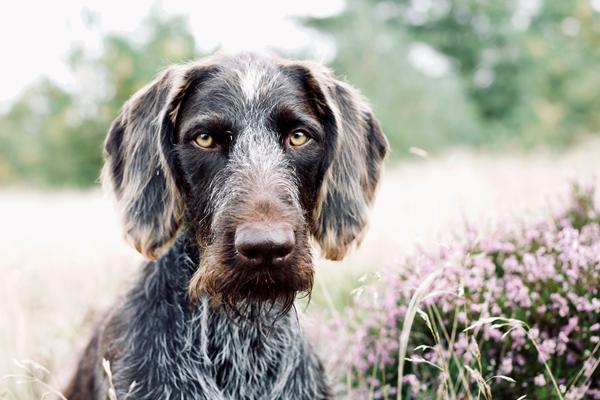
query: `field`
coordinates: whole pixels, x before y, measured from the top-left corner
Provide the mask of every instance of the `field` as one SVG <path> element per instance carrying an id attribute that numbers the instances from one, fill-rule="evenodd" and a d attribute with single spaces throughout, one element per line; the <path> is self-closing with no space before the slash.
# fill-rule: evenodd
<path id="1" fill-rule="evenodd" d="M 41 392 L 27 383 L 20 384 L 10 374 L 23 372 L 14 361 L 32 360 L 47 368 L 51 374 L 43 377 L 56 387 L 61 387 L 67 379 L 96 319 L 123 290 L 134 275 L 141 258 L 122 241 L 118 222 L 110 201 L 97 189 L 86 191 L 42 191 L 20 188 L 2 188 L 0 192 L 0 372 L 0 398 L 31 399 Z M 564 200 L 571 181 L 595 182 L 600 174 L 600 139 L 589 139 L 570 149 L 559 153 L 548 151 L 506 155 L 458 149 L 436 158 L 419 157 L 388 167 L 372 214 L 370 230 L 360 249 L 341 262 L 317 261 L 317 284 L 310 304 L 306 309 L 307 319 L 348 305 L 351 291 L 362 274 L 393 264 L 400 257 L 444 240 L 468 223 L 485 232 L 501 221 L 522 221 L 545 215 Z"/>

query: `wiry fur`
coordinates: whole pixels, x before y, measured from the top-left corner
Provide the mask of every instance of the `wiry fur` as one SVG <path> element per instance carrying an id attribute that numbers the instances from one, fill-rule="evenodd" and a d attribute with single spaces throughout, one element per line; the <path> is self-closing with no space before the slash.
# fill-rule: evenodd
<path id="1" fill-rule="evenodd" d="M 283 305 L 282 312 L 287 312 L 292 305 L 297 291 L 311 291 L 313 280 L 313 271 L 305 225 L 299 203 L 297 180 L 274 134 L 265 128 L 251 126 L 239 135 L 226 167 L 218 175 L 211 186 L 211 206 L 214 214 L 211 229 L 214 236 L 205 252 L 201 263 L 190 284 L 190 298 L 195 301 L 202 293 L 209 293 L 214 300 L 233 306 L 240 297 L 272 303 L 278 301 Z M 272 266 L 266 270 L 256 270 L 237 265 L 232 240 L 227 240 L 235 233 L 230 230 L 246 221 L 261 221 L 267 224 L 286 222 L 296 228 L 296 242 L 299 250 L 293 253 L 295 268 L 283 270 Z M 204 242 L 205 238 L 198 238 L 198 242 Z"/>
<path id="2" fill-rule="evenodd" d="M 113 310 L 100 331 L 94 352 L 81 362 L 97 360 L 99 356 L 109 358 L 112 365 L 114 385 L 119 399 L 196 399 L 200 400 L 239 399 L 320 399 L 329 398 L 321 366 L 303 335 L 302 330 L 294 313 L 289 313 L 275 322 L 265 308 L 251 320 L 233 316 L 223 308 L 210 306 L 208 297 L 202 296 L 192 308 L 186 300 L 187 285 L 196 267 L 193 245 L 180 240 L 158 261 L 146 264 L 139 282 L 128 294 L 124 302 Z M 65 392 L 70 400 L 89 399 L 105 399 L 107 389 L 100 366 L 92 364 L 98 377 L 89 392 L 78 392 L 75 386 Z"/>
<path id="3" fill-rule="evenodd" d="M 373 200 L 381 172 L 381 161 L 385 156 L 388 146 L 387 141 L 366 102 L 358 92 L 349 85 L 334 78 L 332 72 L 323 66 L 308 61 L 292 65 L 301 71 L 305 76 L 307 86 L 322 94 L 322 106 L 329 109 L 335 120 L 337 139 L 335 154 L 325 176 L 314 213 L 314 218 L 317 222 L 313 233 L 325 256 L 333 260 L 341 260 L 345 255 L 353 243 L 359 243 L 367 226 L 368 210 Z"/>
<path id="4" fill-rule="evenodd" d="M 314 236 L 327 258 L 340 259 L 365 230 L 368 206 L 372 203 L 387 143 L 369 108 L 355 91 L 321 66 L 247 54 L 232 56 L 215 56 L 196 63 L 169 68 L 129 100 L 111 127 L 105 145 L 104 184 L 114 192 L 123 217 L 125 233 L 136 249 L 150 259 L 134 287 L 99 325 L 65 394 L 71 400 L 107 398 L 109 387 L 100 361 L 107 358 L 112 365 L 114 388 L 119 399 L 327 399 L 330 395 L 322 367 L 303 335 L 292 307 L 297 293 L 311 293 L 314 275 L 309 237 Z M 259 232 L 284 226 L 290 244 L 284 256 L 249 258 L 235 244 L 239 227 L 260 226 Z M 210 133 L 217 145 L 201 149 L 193 143 L 199 133 Z M 289 143 L 289 134 L 299 129 L 311 139 L 297 148 Z"/>
<path id="5" fill-rule="evenodd" d="M 180 68 L 173 67 L 160 75 L 155 81 L 139 91 L 123 108 L 120 116 L 113 122 L 106 140 L 105 153 L 105 163 L 102 174 L 102 180 L 105 187 L 110 187 L 115 194 L 121 211 L 126 239 L 141 253 L 151 259 L 156 259 L 174 238 L 181 222 L 183 208 L 178 190 L 164 162 L 160 150 L 160 132 L 165 105 L 175 82 L 180 79 Z"/>

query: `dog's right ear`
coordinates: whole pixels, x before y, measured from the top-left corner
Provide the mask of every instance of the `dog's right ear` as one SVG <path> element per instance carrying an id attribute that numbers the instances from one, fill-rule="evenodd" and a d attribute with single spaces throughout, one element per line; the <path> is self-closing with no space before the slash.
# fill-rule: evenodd
<path id="1" fill-rule="evenodd" d="M 200 65 L 172 66 L 164 71 L 151 83 L 138 91 L 123 107 L 120 114 L 112 124 L 105 142 L 104 152 L 105 162 L 102 174 L 103 186 L 112 190 L 116 197 L 123 221 L 125 238 L 141 253 L 149 259 L 156 259 L 175 238 L 180 226 L 183 215 L 183 205 L 180 188 L 177 183 L 174 158 L 172 147 L 175 141 L 174 128 L 180 104 L 187 90 L 206 70 L 205 66 Z"/>

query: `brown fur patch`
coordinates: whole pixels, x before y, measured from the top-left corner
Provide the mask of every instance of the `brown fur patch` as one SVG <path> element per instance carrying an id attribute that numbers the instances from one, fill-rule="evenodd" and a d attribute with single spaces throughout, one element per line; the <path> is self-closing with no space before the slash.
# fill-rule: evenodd
<path id="1" fill-rule="evenodd" d="M 309 293 L 313 286 L 314 272 L 307 234 L 308 230 L 298 212 L 290 209 L 268 194 L 257 196 L 237 205 L 224 215 L 216 230 L 218 233 L 213 242 L 204 248 L 199 268 L 193 276 L 189 288 L 189 297 L 193 303 L 203 294 L 209 294 L 214 304 L 223 304 L 235 308 L 243 302 L 258 302 L 283 303 L 285 312 L 291 307 L 298 292 Z M 233 247 L 236 226 L 251 222 L 260 222 L 268 226 L 271 223 L 288 223 L 295 228 L 296 246 L 285 262 L 258 266 L 251 265 L 243 260 Z M 201 246 L 203 240 L 199 238 Z"/>

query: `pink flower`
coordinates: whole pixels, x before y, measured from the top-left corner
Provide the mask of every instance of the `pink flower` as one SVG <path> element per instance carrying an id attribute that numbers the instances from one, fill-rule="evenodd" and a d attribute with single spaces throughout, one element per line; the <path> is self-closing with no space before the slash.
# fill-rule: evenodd
<path id="1" fill-rule="evenodd" d="M 544 375 L 542 374 L 538 374 L 534 379 L 534 384 L 538 386 L 544 386 L 546 385 L 546 381 Z"/>
<path id="2" fill-rule="evenodd" d="M 511 357 L 504 357 L 500 365 L 499 370 L 500 374 L 505 375 L 510 375 L 513 369 L 513 361 Z"/>
<path id="3" fill-rule="evenodd" d="M 412 394 L 417 394 L 420 390 L 420 383 L 417 377 L 413 374 L 408 374 L 403 377 L 403 382 L 408 384 L 410 386 Z"/>
<path id="4" fill-rule="evenodd" d="M 579 387 L 571 387 L 567 393 L 565 393 L 564 399 L 567 400 L 580 400 L 584 399 L 586 394 L 587 388 L 586 386 L 583 386 Z"/>
<path id="5" fill-rule="evenodd" d="M 539 351 L 538 358 L 540 362 L 547 362 L 550 357 L 550 356 L 554 354 L 556 350 L 556 343 L 554 340 L 548 339 L 543 341 L 539 347 Z"/>

